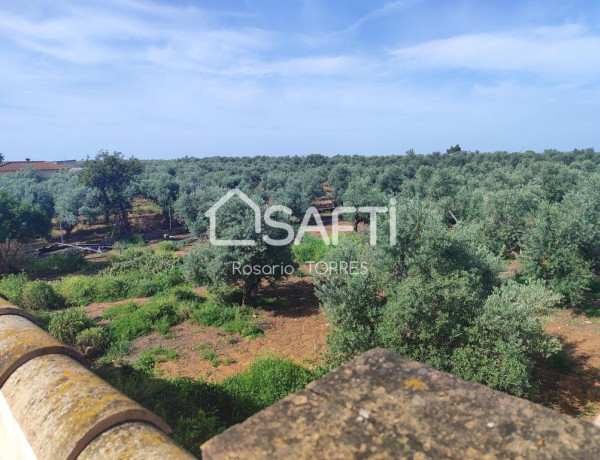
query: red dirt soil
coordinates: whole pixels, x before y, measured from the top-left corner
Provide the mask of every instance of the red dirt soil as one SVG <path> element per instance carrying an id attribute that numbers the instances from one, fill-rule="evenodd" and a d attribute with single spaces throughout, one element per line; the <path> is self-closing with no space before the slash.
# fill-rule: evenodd
<path id="1" fill-rule="evenodd" d="M 539 384 L 539 396 L 537 401 L 560 412 L 590 420 L 594 418 L 600 408 L 600 318 L 591 318 L 582 313 L 578 314 L 568 310 L 557 312 L 544 326 L 544 330 L 559 337 L 570 356 L 566 371 L 561 372 L 557 370 L 544 367 L 537 368 L 534 374 Z"/>
<path id="2" fill-rule="evenodd" d="M 300 364 L 308 366 L 316 365 L 322 363 L 322 354 L 325 350 L 328 327 L 324 315 L 320 312 L 312 283 L 309 277 L 302 278 L 294 276 L 287 278 L 286 284 L 275 289 L 266 288 L 259 297 L 285 299 L 282 305 L 256 308 L 257 317 L 264 332 L 264 337 L 254 338 L 245 338 L 236 333 L 228 333 L 218 328 L 205 326 L 185 322 L 171 328 L 176 338 L 168 339 L 157 333 L 151 333 L 134 340 L 132 354 L 126 358 L 129 362 L 135 360 L 141 351 L 158 346 L 169 348 L 178 352 L 180 356 L 177 360 L 158 364 L 158 370 L 163 378 L 178 377 L 202 378 L 209 381 L 218 381 L 241 372 L 258 357 L 273 354 L 279 357 L 288 357 Z M 99 317 L 105 309 L 120 302 L 93 304 L 86 308 L 91 317 Z M 220 363 L 216 366 L 202 356 L 208 350 L 216 352 Z M 132 299 L 140 303 L 149 299 Z M 206 294 L 201 288 L 198 293 Z"/>

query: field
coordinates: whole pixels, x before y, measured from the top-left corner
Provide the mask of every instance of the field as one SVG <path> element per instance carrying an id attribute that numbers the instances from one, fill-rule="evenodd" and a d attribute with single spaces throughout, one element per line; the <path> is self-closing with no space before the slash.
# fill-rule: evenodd
<path id="1" fill-rule="evenodd" d="M 380 346 L 451 373 L 542 404 L 573 416 L 592 420 L 600 410 L 600 194 L 597 189 L 600 158 L 594 151 L 540 154 L 485 154 L 460 152 L 444 155 L 333 159 L 323 157 L 184 160 L 145 163 L 104 152 L 87 164 L 82 176 L 59 174 L 43 181 L 27 173 L 0 180 L 0 208 L 16 222 L 26 222 L 0 238 L 0 294 L 34 314 L 51 334 L 85 354 L 99 375 L 167 421 L 174 428 L 173 438 L 195 455 L 204 441 L 291 393 L 363 351 Z M 297 235 L 307 207 L 317 206 L 327 237 L 334 235 L 332 207 L 389 204 L 401 218 L 392 220 L 390 209 L 375 219 L 363 209 L 343 212 L 339 245 L 326 245 L 314 227 L 296 244 L 266 244 L 285 238 L 284 227 L 263 225 L 257 233 L 252 209 L 240 199 L 227 202 L 219 214 L 221 239 L 250 238 L 254 245 L 239 248 L 211 245 L 205 211 L 231 187 L 243 189 L 263 213 L 272 203 L 284 203 L 290 211 L 278 216 Z M 86 182 L 86 174 L 106 178 L 105 163 L 120 161 L 130 176 L 110 179 L 112 202 L 103 202 L 95 181 Z M 262 270 L 235 274 L 234 263 Z M 17 189 L 29 190 L 26 203 L 16 201 Z M 289 272 L 263 271 L 263 267 L 289 267 Z M 318 260 L 329 270 L 310 271 Z"/>

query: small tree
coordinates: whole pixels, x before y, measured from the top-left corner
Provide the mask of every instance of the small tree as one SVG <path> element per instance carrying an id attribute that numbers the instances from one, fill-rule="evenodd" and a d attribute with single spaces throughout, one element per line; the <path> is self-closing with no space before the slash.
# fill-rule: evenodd
<path id="1" fill-rule="evenodd" d="M 132 205 L 132 199 L 128 189 L 134 179 L 143 172 L 143 166 L 139 160 L 132 158 L 126 160 L 120 152 L 115 152 L 111 154 L 107 151 L 100 151 L 94 160 L 87 160 L 79 176 L 81 183 L 98 191 L 99 200 L 104 216 L 104 221 L 108 224 L 111 212 L 117 213 L 119 220 L 127 234 L 130 229 L 128 213 Z"/>
<path id="2" fill-rule="evenodd" d="M 584 292 L 588 290 L 593 277 L 592 264 L 584 258 L 577 244 L 579 236 L 573 233 L 578 229 L 571 224 L 570 209 L 564 209 L 558 204 L 543 203 L 535 215 L 533 227 L 524 235 L 523 273 L 527 278 L 545 280 L 550 288 L 564 296 L 566 303 L 572 306 L 576 306 L 584 300 Z"/>
<path id="3" fill-rule="evenodd" d="M 194 250 L 187 256 L 185 263 L 185 271 L 188 279 L 200 284 L 206 284 L 215 292 L 227 287 L 238 286 L 243 289 L 243 303 L 250 303 L 253 295 L 257 292 L 263 280 L 274 282 L 286 275 L 284 267 L 294 266 L 290 245 L 278 246 L 266 243 L 262 237 L 268 236 L 274 239 L 283 239 L 286 235 L 283 229 L 262 226 L 260 233 L 254 230 L 254 211 L 235 197 L 218 209 L 217 239 L 238 239 L 255 241 L 253 246 L 212 246 L 207 242 L 208 220 L 203 214 L 198 214 L 193 226 L 194 232 L 201 240 Z M 257 203 L 261 203 L 260 196 L 255 192 L 248 195 Z M 215 202 L 205 206 L 205 211 Z M 283 221 L 280 215 L 277 220 Z"/>
<path id="4" fill-rule="evenodd" d="M 3 191 L 0 191 L 0 273 L 6 273 L 17 269 L 17 263 L 20 256 L 23 244 L 33 239 L 46 236 L 50 233 L 51 225 L 50 218 L 42 211 L 37 208 L 26 205 L 19 205 L 13 198 Z"/>
<path id="5" fill-rule="evenodd" d="M 459 144 L 457 144 L 454 146 L 449 147 L 446 151 L 447 154 L 458 153 L 456 152 L 461 152 L 462 150 Z"/>
<path id="6" fill-rule="evenodd" d="M 368 179 L 358 178 L 354 178 L 348 185 L 342 197 L 343 205 L 357 208 L 366 206 L 383 207 L 387 206 L 388 200 L 385 195 L 378 191 L 375 185 L 371 184 Z M 356 212 L 351 214 L 354 230 L 358 230 L 359 223 L 368 223 L 370 218 L 370 214 L 363 212 Z"/>
<path id="7" fill-rule="evenodd" d="M 99 214 L 97 194 L 97 191 L 80 183 L 77 175 L 70 171 L 66 171 L 55 174 L 45 182 L 46 189 L 54 195 L 55 207 L 55 215 L 59 223 L 61 229 L 65 231 L 64 237 L 68 240 L 72 232 L 78 224 L 81 217 L 91 220 Z"/>
<path id="8" fill-rule="evenodd" d="M 170 230 L 172 227 L 172 221 L 174 204 L 178 197 L 179 193 L 179 185 L 172 176 L 166 172 L 162 172 L 157 174 L 153 174 L 141 181 L 140 188 L 143 196 L 155 202 L 162 207 L 165 219 L 168 220 Z"/>

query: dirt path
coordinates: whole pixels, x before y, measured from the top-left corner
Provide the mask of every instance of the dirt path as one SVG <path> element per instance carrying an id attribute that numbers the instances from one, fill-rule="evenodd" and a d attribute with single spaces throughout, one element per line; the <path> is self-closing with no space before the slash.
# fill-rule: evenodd
<path id="1" fill-rule="evenodd" d="M 539 381 L 540 391 L 539 402 L 556 410 L 563 413 L 588 419 L 593 419 L 600 409 L 600 318 L 575 313 L 569 310 L 559 312 L 551 319 L 545 323 L 544 328 L 547 332 L 560 337 L 566 350 L 565 358 L 556 369 L 536 369 L 535 376 Z"/>

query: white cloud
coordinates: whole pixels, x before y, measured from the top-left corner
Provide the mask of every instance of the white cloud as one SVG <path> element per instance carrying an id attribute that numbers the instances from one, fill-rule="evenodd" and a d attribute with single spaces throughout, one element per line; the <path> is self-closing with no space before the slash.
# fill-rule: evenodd
<path id="1" fill-rule="evenodd" d="M 415 69 L 451 69 L 462 68 L 480 70 L 521 71 L 550 76 L 587 76 L 600 74 L 600 37 L 586 34 L 585 29 L 578 25 L 566 25 L 564 26 L 539 28 L 529 31 L 461 35 L 445 39 L 430 41 L 413 46 L 398 49 L 393 52 L 403 66 Z"/>
<path id="2" fill-rule="evenodd" d="M 156 64 L 174 65 L 178 62 L 188 61 L 208 68 L 221 66 L 226 61 L 269 48 L 272 40 L 271 34 L 260 29 L 248 28 L 233 29 L 211 25 L 211 13 L 189 7 L 175 8 L 129 1 L 113 8 L 107 7 L 99 8 L 60 3 L 53 15 L 46 17 L 35 14 L 16 14 L 0 10 L 0 38 L 14 43 L 18 48 L 73 64 L 91 65 L 117 61 L 146 61 Z"/>

